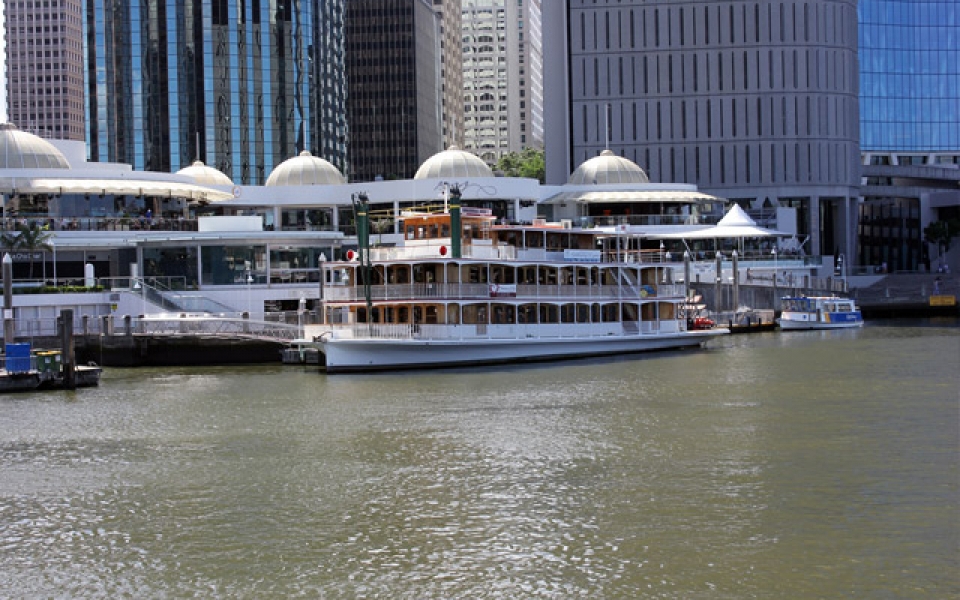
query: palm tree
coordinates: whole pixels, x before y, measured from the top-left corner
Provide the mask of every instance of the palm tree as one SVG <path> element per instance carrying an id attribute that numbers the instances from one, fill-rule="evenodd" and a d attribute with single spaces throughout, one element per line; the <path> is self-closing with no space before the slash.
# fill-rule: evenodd
<path id="1" fill-rule="evenodd" d="M 34 224 L 20 223 L 16 232 L 5 232 L 0 237 L 3 247 L 11 251 L 26 251 L 30 257 L 29 264 L 29 279 L 33 279 L 33 272 L 34 262 L 33 253 L 37 251 L 52 251 L 53 247 L 49 242 L 53 235 L 50 231 L 38 227 Z"/>

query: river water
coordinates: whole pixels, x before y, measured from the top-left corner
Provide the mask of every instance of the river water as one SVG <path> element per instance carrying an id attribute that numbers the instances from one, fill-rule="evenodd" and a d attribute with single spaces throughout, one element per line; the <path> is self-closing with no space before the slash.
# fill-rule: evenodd
<path id="1" fill-rule="evenodd" d="M 327 376 L 307 367 L 275 365 L 220 368 L 107 369 L 98 389 L 0 396 L 0 597 L 285 598 L 948 598 L 960 592 L 960 327 L 949 323 L 879 322 L 857 331 L 750 334 L 712 341 L 707 350 L 532 366 L 392 374 Z"/>

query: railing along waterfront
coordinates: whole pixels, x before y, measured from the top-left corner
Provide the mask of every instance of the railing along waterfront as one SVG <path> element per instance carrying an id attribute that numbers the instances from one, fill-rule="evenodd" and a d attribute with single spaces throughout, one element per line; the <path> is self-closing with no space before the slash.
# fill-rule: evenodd
<path id="1" fill-rule="evenodd" d="M 300 323 L 288 323 L 277 320 L 260 320 L 238 317 L 216 316 L 166 315 L 141 317 L 127 316 L 116 318 L 112 315 L 94 316 L 86 315 L 74 319 L 73 328 L 75 336 L 206 336 L 243 339 L 256 339 L 283 343 L 298 339 L 304 330 Z M 58 318 L 44 318 L 24 321 L 17 324 L 16 334 L 18 338 L 33 341 L 39 338 L 51 338 L 59 335 Z"/>

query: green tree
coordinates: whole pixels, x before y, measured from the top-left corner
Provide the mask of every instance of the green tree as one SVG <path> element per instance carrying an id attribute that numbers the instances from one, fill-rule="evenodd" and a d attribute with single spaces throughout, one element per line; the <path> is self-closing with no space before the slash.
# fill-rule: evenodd
<path id="1" fill-rule="evenodd" d="M 960 235 L 960 219 L 951 219 L 949 220 L 939 220 L 932 223 L 924 229 L 924 238 L 927 243 L 936 245 L 939 257 L 945 255 L 949 250 L 953 239 Z"/>
<path id="2" fill-rule="evenodd" d="M 520 152 L 513 152 L 503 155 L 498 161 L 496 165 L 496 169 L 503 172 L 505 176 L 537 179 L 541 183 L 545 183 L 545 161 L 543 149 L 537 148 L 527 148 Z"/>
<path id="3" fill-rule="evenodd" d="M 37 251 L 52 251 L 53 247 L 49 242 L 53 235 L 50 231 L 38 227 L 34 224 L 21 223 L 15 232 L 4 232 L 0 237 L 3 247 L 11 251 L 23 251 L 28 253 L 30 257 L 29 266 L 29 279 L 33 279 L 33 272 L 34 266 L 33 253 Z"/>

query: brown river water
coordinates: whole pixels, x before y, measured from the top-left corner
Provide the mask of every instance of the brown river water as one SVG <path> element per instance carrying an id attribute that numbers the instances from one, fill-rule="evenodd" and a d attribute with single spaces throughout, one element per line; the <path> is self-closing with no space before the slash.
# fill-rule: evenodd
<path id="1" fill-rule="evenodd" d="M 0 597 L 23 598 L 932 598 L 960 597 L 960 329 L 955 321 L 889 322 L 853 331 L 750 334 L 715 340 L 705 350 L 530 366 L 329 377 L 310 368 L 277 364 L 216 368 L 106 369 L 99 388 L 0 396 Z"/>

